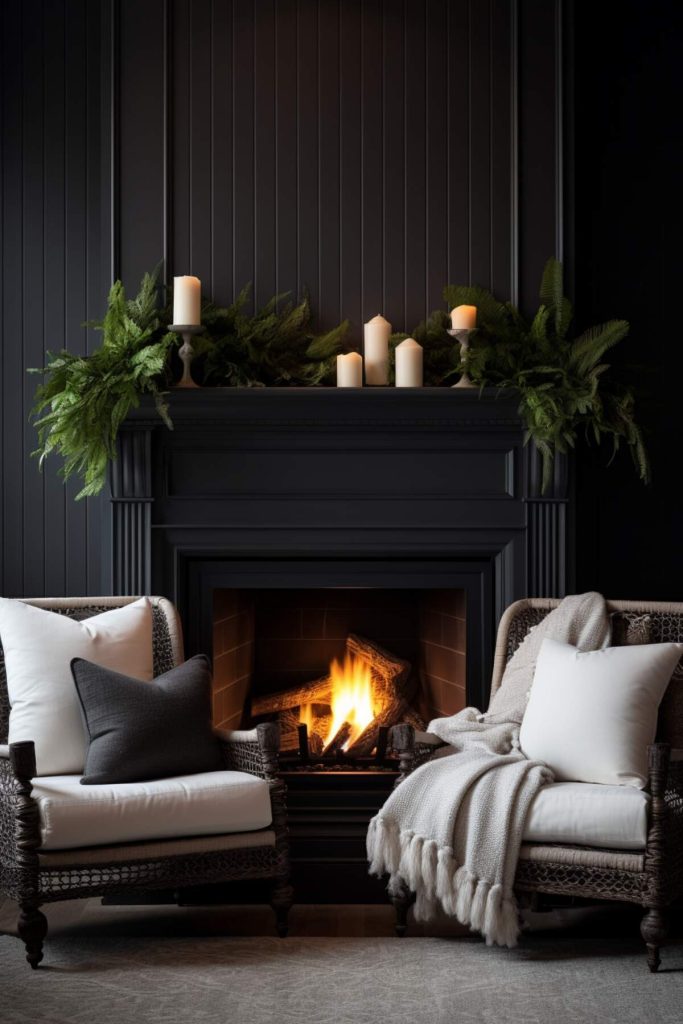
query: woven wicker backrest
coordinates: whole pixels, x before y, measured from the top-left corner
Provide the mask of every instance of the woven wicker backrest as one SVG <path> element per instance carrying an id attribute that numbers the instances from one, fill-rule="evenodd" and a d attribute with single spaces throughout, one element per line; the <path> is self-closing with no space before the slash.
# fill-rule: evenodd
<path id="1" fill-rule="evenodd" d="M 619 635 L 619 642 L 683 642 L 683 603 L 675 603 L 613 600 L 607 602 L 608 611 L 613 617 L 613 643 Z M 492 696 L 501 684 L 503 673 L 507 662 L 532 627 L 542 621 L 548 613 L 560 603 L 558 599 L 523 599 L 510 606 L 501 618 L 497 640 L 491 691 Z M 658 739 L 683 749 L 683 658 L 674 673 L 660 708 L 658 734 Z M 637 620 L 644 624 L 643 631 L 626 629 Z M 633 634 L 634 640 L 627 639 L 629 631 Z"/>
<path id="2" fill-rule="evenodd" d="M 155 676 L 162 674 L 183 661 L 183 647 L 181 626 L 177 611 L 172 603 L 163 598 L 151 597 L 153 620 L 153 663 Z M 25 599 L 26 603 L 59 613 L 80 621 L 114 608 L 122 607 L 139 599 L 135 597 L 91 597 L 93 598 Z M 9 707 L 4 654 L 0 643 L 0 745 L 8 742 Z"/>

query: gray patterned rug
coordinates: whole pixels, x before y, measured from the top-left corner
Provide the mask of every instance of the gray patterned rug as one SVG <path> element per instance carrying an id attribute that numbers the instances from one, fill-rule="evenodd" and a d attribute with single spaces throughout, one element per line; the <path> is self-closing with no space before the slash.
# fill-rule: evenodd
<path id="1" fill-rule="evenodd" d="M 194 1024 L 382 1024 L 499 1024 L 642 1024 L 647 1020 L 661 1024 L 679 1024 L 683 1018 L 683 949 L 669 949 L 664 971 L 656 977 L 648 974 L 639 941 L 531 935 L 514 951 L 491 949 L 470 938 L 296 938 L 180 936 L 157 937 L 57 935 L 49 943 L 45 966 L 33 973 L 25 964 L 20 944 L 13 938 L 0 936 L 0 1018 L 4 1024 L 141 1024 L 187 1022 Z"/>

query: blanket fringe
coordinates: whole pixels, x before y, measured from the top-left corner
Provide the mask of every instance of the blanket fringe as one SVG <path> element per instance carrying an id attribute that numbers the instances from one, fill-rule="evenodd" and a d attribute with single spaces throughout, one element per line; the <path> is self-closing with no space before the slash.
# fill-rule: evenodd
<path id="1" fill-rule="evenodd" d="M 389 891 L 397 891 L 402 881 L 417 895 L 414 912 L 417 920 L 430 920 L 439 904 L 448 915 L 454 916 L 462 923 L 483 934 L 487 943 L 512 947 L 517 944 L 519 926 L 516 902 L 512 893 L 504 893 L 502 885 L 478 878 L 464 865 L 456 865 L 451 847 L 439 847 L 435 840 L 427 839 L 408 830 L 401 832 L 395 824 L 378 815 L 370 822 L 367 838 L 367 848 L 370 873 L 378 876 L 388 872 L 390 876 Z"/>

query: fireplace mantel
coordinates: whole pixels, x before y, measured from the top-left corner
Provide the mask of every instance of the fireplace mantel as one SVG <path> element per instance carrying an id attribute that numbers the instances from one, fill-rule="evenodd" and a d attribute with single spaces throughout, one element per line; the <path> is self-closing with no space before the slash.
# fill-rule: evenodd
<path id="1" fill-rule="evenodd" d="M 200 578 L 213 579 L 221 560 L 257 571 L 262 564 L 304 567 L 325 561 L 360 571 L 371 563 L 381 564 L 389 574 L 393 565 L 476 566 L 480 580 L 490 579 L 491 633 L 505 605 L 522 596 L 562 596 L 567 588 L 567 529 L 569 494 L 566 460 L 558 460 L 551 489 L 541 495 L 539 458 L 532 446 L 524 446 L 524 429 L 511 397 L 446 388 L 406 389 L 231 389 L 171 390 L 169 407 L 175 430 L 167 430 L 148 401 L 131 413 L 120 435 L 119 455 L 112 472 L 112 570 L 114 593 L 164 593 L 176 602 L 184 616 L 190 653 L 203 642 L 198 592 Z"/>

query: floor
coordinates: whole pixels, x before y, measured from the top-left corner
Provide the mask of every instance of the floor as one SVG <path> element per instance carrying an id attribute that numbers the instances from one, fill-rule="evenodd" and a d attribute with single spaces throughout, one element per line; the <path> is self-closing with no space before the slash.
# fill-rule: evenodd
<path id="1" fill-rule="evenodd" d="M 36 973 L 26 966 L 19 941 L 9 936 L 0 939 L 0 1010 L 4 1024 L 47 1024 L 179 1022 L 250 1024 L 372 1024 L 387 1019 L 393 1024 L 499 1024 L 597 1024 L 679 1024 L 683 1018 L 683 945 L 673 945 L 664 952 L 663 972 L 653 977 L 647 972 L 638 931 L 638 915 L 629 909 L 565 911 L 533 916 L 517 950 L 491 949 L 447 920 L 427 928 L 412 927 L 406 940 L 392 937 L 392 909 L 385 906 L 301 906 L 293 908 L 291 936 L 285 941 L 272 937 L 272 919 L 267 908 L 102 907 L 96 900 L 49 908 L 50 930 L 44 963 Z M 0 931 L 13 928 L 14 908 L 6 904 L 0 908 Z"/>

